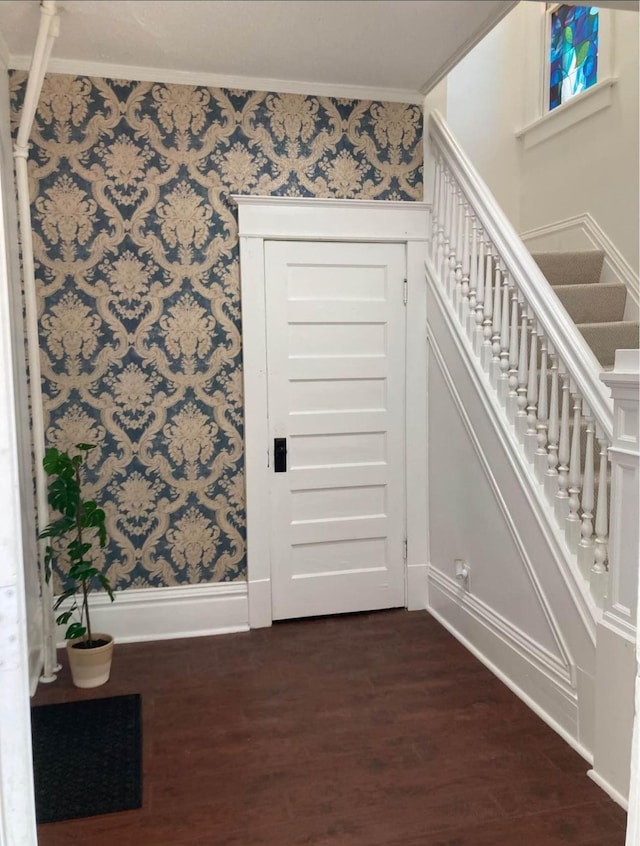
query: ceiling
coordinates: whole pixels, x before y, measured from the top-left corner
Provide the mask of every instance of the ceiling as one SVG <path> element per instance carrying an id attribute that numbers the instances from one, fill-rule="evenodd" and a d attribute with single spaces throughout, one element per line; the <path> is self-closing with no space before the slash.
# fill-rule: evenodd
<path id="1" fill-rule="evenodd" d="M 384 96 L 388 99 L 421 99 L 419 93 L 428 91 L 474 43 L 516 4 L 500 0 L 303 0 L 108 0 L 60 0 L 60 34 L 53 48 L 50 70 L 159 81 L 180 81 L 215 85 L 349 96 Z M 11 67 L 27 68 L 39 23 L 39 0 L 0 0 L 0 30 Z"/>

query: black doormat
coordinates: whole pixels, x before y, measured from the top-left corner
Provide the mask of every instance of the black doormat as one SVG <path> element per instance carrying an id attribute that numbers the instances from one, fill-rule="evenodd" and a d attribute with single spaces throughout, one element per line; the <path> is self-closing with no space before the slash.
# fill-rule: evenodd
<path id="1" fill-rule="evenodd" d="M 38 823 L 53 822 L 140 808 L 142 803 L 142 766 L 141 698 L 139 694 L 33 707 L 31 712 L 36 810 Z"/>

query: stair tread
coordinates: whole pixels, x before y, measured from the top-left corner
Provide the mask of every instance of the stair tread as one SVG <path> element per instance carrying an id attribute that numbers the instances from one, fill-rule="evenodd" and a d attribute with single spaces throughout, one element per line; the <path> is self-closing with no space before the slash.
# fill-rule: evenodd
<path id="1" fill-rule="evenodd" d="M 622 289 L 626 294 L 626 289 L 625 285 L 619 282 L 597 282 L 595 288 L 593 283 L 559 284 L 553 284 L 552 286 L 555 291 L 578 291 L 582 289 L 591 294 L 596 290 L 607 290 Z"/>
<path id="2" fill-rule="evenodd" d="M 627 329 L 633 328 L 640 329 L 640 321 L 635 321 L 615 320 L 613 321 L 599 321 L 578 323 L 577 325 L 580 329 L 585 328 L 598 328 L 600 327 L 609 329 L 617 327 Z"/>
<path id="3" fill-rule="evenodd" d="M 599 283 L 605 256 L 602 250 L 587 250 L 585 251 L 555 251 L 532 253 L 532 256 L 549 282 L 553 285 L 592 284 Z"/>
<path id="4" fill-rule="evenodd" d="M 576 324 L 588 344 L 601 365 L 606 368 L 612 366 L 615 361 L 615 353 L 617 349 L 637 349 L 640 345 L 640 323 L 636 321 L 607 321 L 603 322 L 580 323 Z"/>
<path id="5" fill-rule="evenodd" d="M 600 283 L 595 284 L 583 283 L 568 285 L 556 285 L 552 286 L 558 297 L 573 320 L 578 324 L 582 323 L 623 321 L 626 302 L 626 288 L 623 284 L 616 282 Z"/>

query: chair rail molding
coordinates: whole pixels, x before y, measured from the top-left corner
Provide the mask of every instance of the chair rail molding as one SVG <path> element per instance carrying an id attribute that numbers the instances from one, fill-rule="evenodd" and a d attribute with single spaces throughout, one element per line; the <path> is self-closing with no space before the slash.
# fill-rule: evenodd
<path id="1" fill-rule="evenodd" d="M 269 495 L 269 443 L 264 243 L 269 240 L 335 241 L 397 243 L 406 244 L 408 301 L 411 305 L 406 314 L 407 361 L 412 363 L 406 373 L 406 452 L 407 460 L 406 533 L 407 537 L 406 604 L 410 610 L 424 609 L 426 605 L 427 539 L 424 516 L 427 512 L 426 485 L 421 485 L 415 467 L 426 468 L 427 441 L 423 423 L 426 417 L 426 293 L 423 276 L 430 207 L 428 203 L 247 196 L 233 195 L 239 210 L 240 265 L 245 407 L 247 541 L 249 624 L 251 628 L 270 626 L 272 621 L 271 595 L 270 524 L 265 504 Z"/>

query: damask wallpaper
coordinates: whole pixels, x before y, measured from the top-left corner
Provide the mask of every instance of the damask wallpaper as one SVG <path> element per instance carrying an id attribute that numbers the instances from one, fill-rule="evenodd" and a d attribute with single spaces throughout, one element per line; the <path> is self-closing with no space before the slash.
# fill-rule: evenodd
<path id="1" fill-rule="evenodd" d="M 41 356 L 47 444 L 67 448 L 80 441 L 99 445 L 89 456 L 88 481 L 107 512 L 110 545 L 105 552 L 107 573 L 117 587 L 151 587 L 246 578 L 245 540 L 242 370 L 237 223 L 230 193 L 353 198 L 417 200 L 422 198 L 422 114 L 415 105 L 56 75 L 45 79 L 31 140 L 30 172 L 36 270 L 39 293 Z M 25 73 L 14 72 L 11 80 L 14 130 L 24 92 Z"/>

